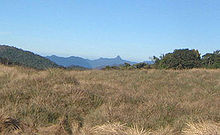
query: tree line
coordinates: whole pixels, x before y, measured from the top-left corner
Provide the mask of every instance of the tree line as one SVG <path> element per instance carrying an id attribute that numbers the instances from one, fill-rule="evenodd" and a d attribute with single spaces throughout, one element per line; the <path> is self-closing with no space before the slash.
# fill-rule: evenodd
<path id="1" fill-rule="evenodd" d="M 198 50 L 192 49 L 177 49 L 172 52 L 164 55 L 158 56 L 160 57 L 153 56 L 152 61 L 153 59 L 154 64 L 140 63 L 132 65 L 131 65 L 128 63 L 124 63 L 123 65 L 117 66 L 106 66 L 104 69 L 103 67 L 104 70 L 115 69 L 160 69 L 183 69 L 202 68 L 220 68 L 220 50 L 217 50 L 212 53 L 206 53 L 205 55 L 201 56 Z"/>

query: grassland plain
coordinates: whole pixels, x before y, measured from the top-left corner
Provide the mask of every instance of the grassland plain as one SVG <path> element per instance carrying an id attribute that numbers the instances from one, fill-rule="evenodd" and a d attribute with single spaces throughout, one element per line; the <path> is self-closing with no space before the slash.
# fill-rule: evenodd
<path id="1" fill-rule="evenodd" d="M 181 70 L 115 70 L 105 71 L 99 70 L 77 71 L 69 71 L 61 69 L 51 69 L 43 71 L 19 67 L 9 67 L 0 65 L 0 134 L 5 135 L 15 134 L 28 135 L 178 135 L 182 134 L 187 135 L 220 135 L 220 69 L 211 70 L 203 69 Z"/>

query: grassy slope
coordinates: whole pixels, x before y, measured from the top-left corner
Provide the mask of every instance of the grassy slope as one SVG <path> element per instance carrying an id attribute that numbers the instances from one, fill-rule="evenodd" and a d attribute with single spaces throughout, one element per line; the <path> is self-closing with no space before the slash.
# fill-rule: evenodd
<path id="1" fill-rule="evenodd" d="M 26 127 L 24 132 L 35 132 L 39 134 L 72 134 L 77 131 L 79 135 L 85 134 L 90 135 L 149 135 L 151 130 L 155 134 L 179 134 L 183 133 L 188 134 L 196 133 L 201 131 L 208 132 L 219 133 L 220 111 L 220 69 L 216 70 L 198 69 L 177 71 L 171 70 L 147 70 L 125 71 L 67 71 L 59 69 L 53 69 L 45 71 L 38 71 L 31 69 L 26 69 L 19 67 L 8 67 L 0 65 L 0 132 L 3 132 L 4 118 L 11 117 L 18 119 L 24 123 L 22 127 Z"/>

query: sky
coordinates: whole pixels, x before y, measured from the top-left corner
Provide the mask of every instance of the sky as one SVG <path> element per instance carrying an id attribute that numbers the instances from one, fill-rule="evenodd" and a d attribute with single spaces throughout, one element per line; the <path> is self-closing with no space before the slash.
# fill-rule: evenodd
<path id="1" fill-rule="evenodd" d="M 175 49 L 181 49 L 186 48 L 199 50 L 202 55 L 208 52 L 212 52 L 220 48 L 220 0 L 0 0 L 0 44 L 10 45 L 37 53 L 44 56 L 54 54 L 60 56 L 78 56 L 91 59 L 95 59 L 101 57 L 115 57 L 119 55 L 124 59 L 135 61 L 141 61 L 148 60 L 153 56 L 159 56 L 166 53 L 171 52 Z"/>

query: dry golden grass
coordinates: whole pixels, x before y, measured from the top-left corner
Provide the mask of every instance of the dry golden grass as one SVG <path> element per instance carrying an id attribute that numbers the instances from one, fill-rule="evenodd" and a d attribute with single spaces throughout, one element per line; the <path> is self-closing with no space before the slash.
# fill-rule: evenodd
<path id="1" fill-rule="evenodd" d="M 19 67 L 7 67 L 0 64 L 0 134 L 18 134 L 29 135 L 33 134 L 42 135 L 99 135 L 173 135 L 186 134 L 184 135 L 195 134 L 203 135 L 210 134 L 219 134 L 220 112 L 220 70 L 195 69 L 189 70 L 159 70 L 107 71 L 92 70 L 86 71 L 68 71 L 60 69 L 52 69 L 45 71 L 40 71 Z"/>
<path id="2" fill-rule="evenodd" d="M 187 123 L 187 127 L 183 130 L 184 135 L 193 135 L 191 134 L 196 135 L 220 135 L 220 125 L 218 123 L 208 122 L 201 122 L 197 123 Z"/>

